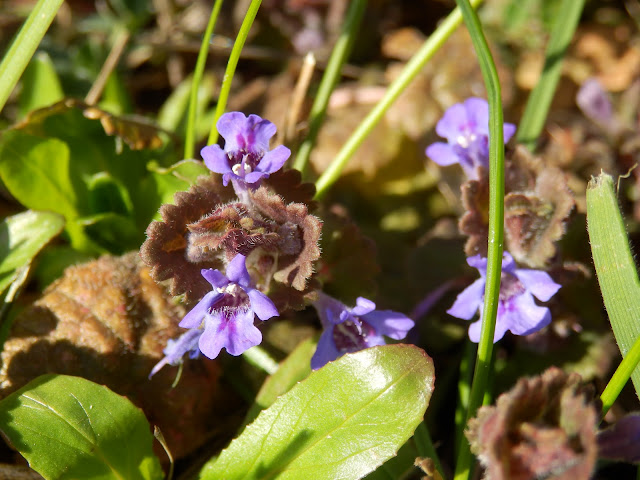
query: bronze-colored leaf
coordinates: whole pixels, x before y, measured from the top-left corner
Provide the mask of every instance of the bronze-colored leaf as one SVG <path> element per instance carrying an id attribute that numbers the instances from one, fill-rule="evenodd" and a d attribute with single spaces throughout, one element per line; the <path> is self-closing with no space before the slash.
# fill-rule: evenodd
<path id="1" fill-rule="evenodd" d="M 495 406 L 482 407 L 475 418 L 469 422 L 469 429 L 465 432 L 471 444 L 471 449 L 479 458 L 485 469 L 485 478 L 489 480 L 530 480 L 542 478 L 553 480 L 588 480 L 594 468 L 597 455 L 596 434 L 598 411 L 592 399 L 592 392 L 580 385 L 580 376 L 573 374 L 567 374 L 553 366 L 538 377 L 520 379 L 513 389 L 499 397 Z"/>
<path id="2" fill-rule="evenodd" d="M 72 110 L 79 110 L 87 119 L 99 120 L 106 134 L 110 136 L 116 136 L 124 141 L 132 150 L 155 149 L 159 148 L 165 143 L 160 136 L 161 130 L 156 126 L 138 118 L 134 119 L 115 116 L 99 108 L 87 104 L 79 100 L 68 98 L 47 107 L 36 110 L 30 113 L 16 128 L 31 128 L 43 122 L 48 118 Z"/>
<path id="3" fill-rule="evenodd" d="M 533 268 L 546 268 L 556 254 L 557 248 L 555 243 L 564 235 L 568 219 L 575 206 L 575 199 L 567 183 L 567 176 L 557 167 L 546 165 L 540 158 L 532 156 L 524 147 L 519 146 L 509 153 L 505 166 L 505 249 L 510 252 L 518 262 Z M 467 256 L 479 254 L 486 256 L 487 249 L 489 198 L 489 180 L 487 172 L 481 168 L 478 180 L 468 180 L 462 187 L 462 202 L 466 211 L 460 219 L 459 227 L 462 233 L 470 236 L 464 248 Z"/>
<path id="4" fill-rule="evenodd" d="M 299 203 L 292 203 L 286 204 L 281 196 L 271 193 L 264 187 L 260 187 L 257 191 L 249 193 L 251 200 L 260 214 L 278 224 L 279 241 L 277 246 L 279 254 L 277 260 L 277 270 L 272 277 L 278 282 L 293 286 L 297 290 L 304 291 L 307 286 L 307 281 L 312 275 L 314 271 L 313 263 L 320 258 L 320 249 L 318 245 L 322 228 L 322 222 L 317 217 L 308 214 L 308 209 L 306 205 Z"/>
<path id="5" fill-rule="evenodd" d="M 545 268 L 556 253 L 555 242 L 561 239 L 565 232 L 567 220 L 575 205 L 574 196 L 568 187 L 566 177 L 560 169 L 549 166 L 544 166 L 541 160 L 532 159 L 524 148 L 518 146 L 510 163 L 510 169 L 513 178 L 518 177 L 517 191 L 510 183 L 509 192 L 505 197 L 505 242 L 506 248 L 518 262 L 533 268 Z M 525 189 L 531 182 L 535 178 L 534 188 Z"/>
<path id="6" fill-rule="evenodd" d="M 187 192 L 178 192 L 175 196 L 175 205 L 166 204 L 159 209 L 163 221 L 153 221 L 146 230 L 147 239 L 141 247 L 140 254 L 145 263 L 151 268 L 151 276 L 158 282 L 170 280 L 170 290 L 172 295 L 185 294 L 187 301 L 197 301 L 210 290 L 210 284 L 199 274 L 202 268 L 223 268 L 223 258 L 211 255 L 200 261 L 189 261 L 187 254 L 189 243 L 189 225 L 197 222 L 234 198 L 232 189 L 223 187 L 219 175 L 202 176 Z"/>
<path id="7" fill-rule="evenodd" d="M 465 246 L 465 253 L 467 257 L 479 254 L 483 256 L 487 256 L 488 238 L 489 186 L 488 172 L 485 169 L 479 168 L 479 180 L 469 180 L 461 186 L 462 202 L 465 212 L 460 219 L 459 224 L 459 228 L 462 233 L 469 236 Z"/>
<path id="8" fill-rule="evenodd" d="M 62 277 L 48 288 L 42 297 L 17 316 L 3 350 L 0 374 L 0 395 L 4 397 L 43 373 L 54 373 L 80 376 L 104 385 L 128 398 L 143 409 L 150 422 L 160 427 L 174 455 L 179 458 L 191 452 L 209 438 L 218 423 L 233 410 L 232 401 L 224 405 L 222 393 L 218 388 L 219 367 L 215 361 L 186 360 L 178 388 L 171 388 L 177 372 L 177 368 L 166 368 L 148 380 L 151 369 L 163 356 L 162 351 L 168 339 L 176 337 L 184 330 L 177 326 L 186 311 L 174 303 L 165 290 L 153 281 L 148 268 L 141 264 L 138 253 L 134 252 L 121 257 L 104 256 L 98 260 L 68 268 Z"/>

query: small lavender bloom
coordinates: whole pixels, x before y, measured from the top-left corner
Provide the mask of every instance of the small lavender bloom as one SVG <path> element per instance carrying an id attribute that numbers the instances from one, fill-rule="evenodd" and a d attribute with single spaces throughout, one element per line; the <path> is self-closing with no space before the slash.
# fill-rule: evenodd
<path id="1" fill-rule="evenodd" d="M 169 364 L 174 366 L 180 364 L 184 355 L 188 353 L 190 358 L 194 359 L 198 357 L 200 353 L 198 346 L 198 342 L 203 332 L 199 329 L 191 329 L 182 334 L 178 339 L 169 339 L 163 352 L 166 356 L 154 366 L 149 376 L 150 377 L 162 369 L 165 365 Z"/>
<path id="2" fill-rule="evenodd" d="M 508 330 L 517 335 L 526 335 L 539 330 L 550 323 L 551 317 L 549 309 L 536 304 L 533 297 L 544 302 L 548 301 L 558 290 L 561 286 L 553 281 L 545 271 L 526 269 L 518 269 L 513 258 L 507 251 L 503 253 L 501 283 L 496 324 L 494 338 L 494 343 L 501 339 Z M 479 343 L 482 320 L 482 312 L 486 279 L 487 259 L 477 255 L 468 258 L 466 263 L 479 270 L 481 277 L 459 294 L 453 305 L 447 312 L 454 317 L 470 320 L 478 310 L 481 318 L 469 327 L 469 338 L 474 342 Z"/>
<path id="3" fill-rule="evenodd" d="M 242 112 L 230 112 L 221 116 L 217 123 L 218 132 L 225 140 L 225 146 L 224 151 L 219 145 L 210 145 L 203 148 L 201 154 L 207 167 L 212 171 L 223 175 L 223 183 L 226 187 L 231 179 L 234 184 L 239 183 L 246 188 L 246 184 L 256 184 L 281 168 L 289 157 L 291 152 L 287 147 L 281 145 L 269 151 L 269 140 L 276 132 L 276 125 L 256 115 L 249 115 L 248 119 Z"/>
<path id="4" fill-rule="evenodd" d="M 613 107 L 608 94 L 597 79 L 591 78 L 583 83 L 578 92 L 576 99 L 578 105 L 585 115 L 593 121 L 601 125 L 606 126 L 616 122 L 613 113 Z"/>
<path id="5" fill-rule="evenodd" d="M 402 314 L 387 310 L 383 311 L 375 310 L 375 303 L 362 297 L 357 298 L 357 305 L 353 308 L 349 308 L 337 300 L 319 291 L 319 298 L 314 304 L 324 328 L 315 353 L 311 360 L 311 368 L 315 370 L 349 352 L 355 352 L 369 347 L 386 344 L 383 335 L 396 340 L 404 339 L 406 334 L 414 325 L 414 321 Z"/>
<path id="6" fill-rule="evenodd" d="M 198 341 L 199 350 L 210 359 L 216 358 L 223 347 L 232 355 L 236 356 L 261 342 L 262 336 L 260 332 L 254 325 L 254 315 L 264 321 L 279 314 L 273 302 L 264 294 L 250 285 L 250 278 L 245 263 L 246 257 L 238 253 L 227 266 L 226 276 L 216 269 L 202 269 L 201 274 L 212 286 L 213 290 L 205 295 L 202 299 L 184 318 L 179 325 L 184 328 L 204 330 Z"/>
<path id="7" fill-rule="evenodd" d="M 426 150 L 426 155 L 439 165 L 446 166 L 459 163 L 469 179 L 477 179 L 477 166 L 483 166 L 488 169 L 489 151 L 489 107 L 486 100 L 479 98 L 471 97 L 463 103 L 456 104 L 446 110 L 443 116 L 436 125 L 436 131 L 439 136 L 446 138 L 448 143 L 437 142 L 429 146 Z M 508 142 L 515 132 L 516 126 L 506 122 L 503 127 L 504 143 Z"/>

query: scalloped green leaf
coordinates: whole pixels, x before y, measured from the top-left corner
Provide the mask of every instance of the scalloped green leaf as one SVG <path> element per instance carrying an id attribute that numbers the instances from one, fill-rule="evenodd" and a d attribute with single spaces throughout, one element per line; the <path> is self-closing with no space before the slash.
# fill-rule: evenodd
<path id="1" fill-rule="evenodd" d="M 399 448 L 408 440 L 423 417 L 433 390 L 434 378 L 433 362 L 424 351 L 414 346 L 397 344 L 371 348 L 345 356 L 312 373 L 260 414 L 227 449 L 203 468 L 199 478 L 207 480 L 265 479 L 269 478 L 288 479 L 313 478 L 359 479 L 396 454 Z"/>
<path id="2" fill-rule="evenodd" d="M 47 479 L 102 479 L 153 480 L 164 478 L 159 462 L 152 449 L 153 439 L 149 425 L 142 412 L 127 399 L 116 394 L 107 388 L 81 378 L 62 375 L 42 375 L 0 402 L 0 430 L 10 442 L 28 461 L 31 467 Z"/>

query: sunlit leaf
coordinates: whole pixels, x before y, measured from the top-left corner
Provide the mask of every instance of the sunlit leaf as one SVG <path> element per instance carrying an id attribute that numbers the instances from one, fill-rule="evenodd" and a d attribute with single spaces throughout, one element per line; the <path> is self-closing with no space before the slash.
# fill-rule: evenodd
<path id="1" fill-rule="evenodd" d="M 276 478 L 282 479 L 323 478 L 357 479 L 363 477 L 396 453 L 412 434 L 423 417 L 433 389 L 434 373 L 432 361 L 421 349 L 406 345 L 388 345 L 368 349 L 344 356 L 314 372 L 269 407 L 216 459 L 205 466 L 199 477 L 205 480 L 221 479 Z"/>
<path id="2" fill-rule="evenodd" d="M 59 215 L 49 212 L 40 212 L 28 211 L 4 219 L 0 225 L 0 294 L 2 294 L 15 278 L 19 268 L 28 265 L 35 256 L 50 240 L 61 232 L 64 226 L 64 219 Z"/>
<path id="3" fill-rule="evenodd" d="M 637 318 L 637 314 L 640 310 L 640 283 L 633 258 L 631 254 L 623 220 L 619 210 L 611 176 L 603 173 L 589 182 L 587 192 L 587 219 L 593 259 L 604 302 L 615 337 L 622 355 L 625 356 L 640 334 L 640 323 Z M 640 394 L 640 368 L 636 368 L 631 377 L 637 393 Z"/>
<path id="4" fill-rule="evenodd" d="M 0 429 L 14 447 L 28 460 L 31 467 L 47 479 L 112 479 L 149 480 L 164 478 L 159 462 L 152 449 L 153 436 L 146 418 L 129 400 L 114 393 L 105 387 L 81 378 L 59 375 L 43 375 L 0 402 Z"/>

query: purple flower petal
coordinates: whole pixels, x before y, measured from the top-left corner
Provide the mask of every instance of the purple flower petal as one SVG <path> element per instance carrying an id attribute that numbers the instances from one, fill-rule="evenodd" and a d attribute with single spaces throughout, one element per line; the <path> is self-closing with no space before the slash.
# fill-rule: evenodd
<path id="1" fill-rule="evenodd" d="M 460 157 L 455 152 L 451 145 L 441 142 L 436 142 L 427 147 L 425 154 L 437 164 L 441 166 L 448 166 L 453 164 L 460 163 Z"/>
<path id="2" fill-rule="evenodd" d="M 543 271 L 526 269 L 517 269 L 515 272 L 515 276 L 520 280 L 527 290 L 531 292 L 537 299 L 544 302 L 548 301 L 561 287 L 561 285 L 554 282 L 548 273 Z"/>
<path id="3" fill-rule="evenodd" d="M 468 265 L 478 270 L 482 277 L 486 277 L 487 263 L 487 258 L 482 256 L 478 254 L 467 258 Z"/>
<path id="4" fill-rule="evenodd" d="M 378 335 L 382 336 L 383 335 L 396 340 L 400 340 L 405 338 L 409 330 L 413 328 L 415 324 L 413 320 L 400 313 L 388 310 L 381 311 L 375 310 L 363 316 L 362 319 L 373 327 Z"/>
<path id="5" fill-rule="evenodd" d="M 228 332 L 224 330 L 228 322 L 220 312 L 215 312 L 211 315 L 207 315 L 205 318 L 205 328 L 199 340 L 199 348 L 202 353 L 210 359 L 215 359 L 219 354 L 222 348 L 227 346 L 228 338 Z"/>
<path id="6" fill-rule="evenodd" d="M 487 101 L 484 99 L 475 97 L 471 97 L 464 101 L 464 105 L 467 117 L 467 124 L 469 129 L 472 130 L 478 134 L 488 135 L 489 121 L 489 107 Z"/>
<path id="7" fill-rule="evenodd" d="M 211 315 L 208 315 L 205 320 L 205 329 L 199 341 L 199 347 L 201 352 L 210 359 L 216 358 L 219 354 L 222 348 L 225 348 L 229 354 L 236 356 L 241 354 L 248 349 L 260 343 L 262 339 L 261 333 L 253 324 L 254 314 L 252 310 L 237 310 L 235 314 L 228 318 L 221 312 L 215 312 Z"/>
<path id="8" fill-rule="evenodd" d="M 243 134 L 246 129 L 247 118 L 242 112 L 229 112 L 222 115 L 217 122 L 216 127 L 219 133 L 225 140 L 225 152 L 242 150 L 246 148 L 246 139 Z"/>
<path id="9" fill-rule="evenodd" d="M 516 271 L 516 264 L 513 258 L 508 252 L 504 251 L 503 254 L 502 265 L 501 267 L 503 272 L 514 275 Z M 486 265 L 485 270 L 486 272 Z"/>
<path id="10" fill-rule="evenodd" d="M 582 84 L 576 98 L 576 102 L 585 115 L 595 122 L 602 124 L 612 123 L 613 119 L 613 108 L 608 94 L 597 79 L 591 78 Z"/>
<path id="11" fill-rule="evenodd" d="M 485 278 L 481 278 L 476 280 L 458 295 L 452 307 L 447 310 L 447 313 L 452 316 L 466 320 L 470 320 L 476 313 L 482 305 L 485 287 Z"/>
<path id="12" fill-rule="evenodd" d="M 254 313 L 251 309 L 244 311 L 240 310 L 236 313 L 235 318 L 230 319 L 227 326 L 228 335 L 228 339 L 226 347 L 227 352 L 233 356 L 237 356 L 252 347 L 260 344 L 262 340 L 262 335 L 259 329 L 254 326 Z"/>
<path id="13" fill-rule="evenodd" d="M 374 311 L 376 306 L 374 302 L 363 297 L 358 297 L 356 301 L 356 306 L 351 309 L 352 314 L 356 316 L 362 316 L 371 312 Z"/>
<path id="14" fill-rule="evenodd" d="M 195 358 L 199 355 L 198 341 L 202 333 L 202 330 L 188 330 L 175 340 L 171 339 L 167 342 L 167 346 L 164 350 L 165 357 L 152 368 L 149 378 L 155 374 L 167 364 L 176 365 L 182 361 L 182 357 L 189 352 L 191 358 Z"/>
<path id="15" fill-rule="evenodd" d="M 498 313 L 497 323 L 499 323 L 507 329 L 517 335 L 526 335 L 539 330 L 550 323 L 551 319 L 549 309 L 535 304 L 533 297 L 530 293 L 525 292 L 524 294 L 514 296 L 508 302 L 504 302 L 503 311 Z"/>
<path id="16" fill-rule="evenodd" d="M 504 123 L 503 128 L 503 138 L 505 145 L 510 140 L 515 133 L 517 128 L 516 125 L 509 123 Z"/>
<path id="17" fill-rule="evenodd" d="M 250 277 L 247 270 L 246 265 L 246 257 L 241 254 L 237 254 L 231 261 L 227 266 L 226 271 L 226 275 L 230 281 L 236 283 L 245 288 L 247 288 L 250 284 Z"/>
<path id="18" fill-rule="evenodd" d="M 232 171 L 229 163 L 229 159 L 226 152 L 218 145 L 210 145 L 202 148 L 200 152 L 206 166 L 212 171 L 216 173 L 223 174 L 229 173 Z"/>
<path id="19" fill-rule="evenodd" d="M 225 295 L 216 291 L 213 291 L 206 294 L 191 311 L 187 313 L 187 314 L 179 324 L 180 327 L 185 328 L 199 328 L 207 315 L 211 309 L 211 308 Z"/>
<path id="20" fill-rule="evenodd" d="M 342 313 L 347 307 L 337 300 L 325 294 L 321 290 L 318 293 L 318 300 L 313 303 L 313 305 L 317 312 L 323 326 L 323 328 L 327 329 L 338 323 L 341 323 L 341 317 Z"/>
<path id="21" fill-rule="evenodd" d="M 217 269 L 201 269 L 201 275 L 215 288 L 224 288 L 229 283 L 229 279 Z"/>
<path id="22" fill-rule="evenodd" d="M 273 302 L 264 294 L 256 289 L 250 288 L 245 291 L 249 297 L 252 309 L 260 320 L 264 321 L 276 316 L 279 316 L 279 313 Z"/>
<path id="23" fill-rule="evenodd" d="M 255 170 L 265 173 L 270 174 L 280 170 L 291 154 L 290 149 L 285 146 L 281 145 L 274 149 L 265 153 Z"/>
<path id="24" fill-rule="evenodd" d="M 446 110 L 443 116 L 436 125 L 436 133 L 441 137 L 446 138 L 450 144 L 455 144 L 461 133 L 462 129 L 469 121 L 466 108 L 463 104 L 456 104 Z"/>
<path id="25" fill-rule="evenodd" d="M 266 178 L 270 175 L 267 173 L 258 171 L 254 171 L 245 175 L 244 180 L 245 183 L 249 184 L 253 184 L 259 182 L 262 178 Z"/>
<path id="26" fill-rule="evenodd" d="M 482 318 L 475 322 L 470 325 L 468 334 L 471 341 L 475 343 L 479 343 L 480 339 L 481 330 L 482 322 Z M 501 323 L 497 322 L 496 323 L 493 342 L 496 342 L 503 338 L 507 330 L 506 325 Z"/>
<path id="27" fill-rule="evenodd" d="M 340 352 L 337 349 L 333 340 L 333 335 L 332 328 L 328 329 L 325 329 L 320 338 L 315 352 L 311 360 L 311 366 L 312 370 L 317 370 L 327 363 L 336 359 L 340 356 Z"/>

